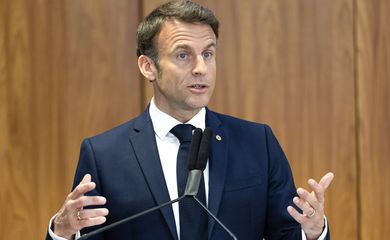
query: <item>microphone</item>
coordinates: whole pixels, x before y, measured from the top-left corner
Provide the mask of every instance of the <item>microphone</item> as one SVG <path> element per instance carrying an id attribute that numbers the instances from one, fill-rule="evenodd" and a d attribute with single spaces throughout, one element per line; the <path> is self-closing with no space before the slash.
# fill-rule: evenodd
<path id="1" fill-rule="evenodd" d="M 115 222 L 103 227 L 98 229 L 82 235 L 78 240 L 83 240 L 98 234 L 115 227 L 122 224 L 130 221 L 147 214 L 160 209 L 164 207 L 172 204 L 181 200 L 186 197 L 185 193 L 184 195 L 170 201 L 151 208 L 136 214 Z M 203 134 L 201 128 L 196 128 L 193 133 L 192 140 L 190 147 L 189 154 L 188 159 L 189 157 L 189 169 L 195 169 L 197 166 L 199 149 L 201 144 L 202 134 Z M 186 186 L 188 185 L 189 179 L 191 177 L 188 177 Z M 199 188 L 199 182 L 198 185 Z"/>
<path id="2" fill-rule="evenodd" d="M 195 128 L 193 132 L 193 134 L 189 152 L 188 159 L 188 166 L 190 171 L 196 168 L 198 158 L 198 154 L 200 150 L 201 141 L 203 133 L 202 134 L 202 129 L 198 128 Z"/>
<path id="3" fill-rule="evenodd" d="M 224 230 L 232 239 L 237 240 L 237 237 L 217 218 L 196 196 L 198 192 L 201 178 L 204 170 L 206 166 L 210 151 L 211 146 L 211 142 L 212 132 L 210 128 L 206 128 L 203 133 L 202 139 L 200 144 L 197 161 L 194 169 L 190 169 L 189 175 L 188 176 L 187 183 L 184 195 L 186 197 L 192 197 L 207 213 L 210 216 L 216 221 L 218 225 L 222 227 Z"/>
<path id="4" fill-rule="evenodd" d="M 203 133 L 198 152 L 196 162 L 193 164 L 191 164 L 191 159 L 190 157 L 189 171 L 186 186 L 184 193 L 185 196 L 195 196 L 198 192 L 202 174 L 206 166 L 208 157 L 209 157 L 211 142 L 211 130 L 210 128 L 206 128 Z"/>
<path id="5" fill-rule="evenodd" d="M 202 138 L 200 145 L 199 150 L 196 167 L 195 168 L 200 170 L 203 171 L 204 171 L 205 167 L 206 167 L 207 161 L 209 157 L 211 144 L 211 140 L 212 132 L 210 128 L 206 128 L 203 133 Z"/>

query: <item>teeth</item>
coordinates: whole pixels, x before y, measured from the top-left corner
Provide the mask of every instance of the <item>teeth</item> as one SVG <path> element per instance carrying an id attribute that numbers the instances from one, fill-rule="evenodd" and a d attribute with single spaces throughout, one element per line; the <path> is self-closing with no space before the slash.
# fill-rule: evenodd
<path id="1" fill-rule="evenodd" d="M 202 86 L 198 84 L 192 86 L 195 88 L 202 88 Z"/>

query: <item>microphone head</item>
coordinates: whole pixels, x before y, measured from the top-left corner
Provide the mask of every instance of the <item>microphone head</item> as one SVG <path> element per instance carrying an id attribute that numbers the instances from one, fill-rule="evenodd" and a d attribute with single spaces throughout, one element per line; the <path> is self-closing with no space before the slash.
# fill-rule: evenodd
<path id="1" fill-rule="evenodd" d="M 211 140 L 212 132 L 210 128 L 206 128 L 203 133 L 199 148 L 198 159 L 196 163 L 196 167 L 195 168 L 202 171 L 205 169 L 209 156 L 211 145 Z"/>
<path id="2" fill-rule="evenodd" d="M 192 140 L 189 152 L 189 157 L 188 155 L 189 160 L 188 162 L 190 171 L 196 168 L 196 164 L 198 157 L 199 149 L 201 141 L 202 135 L 202 131 L 200 128 L 196 128 L 193 133 Z"/>

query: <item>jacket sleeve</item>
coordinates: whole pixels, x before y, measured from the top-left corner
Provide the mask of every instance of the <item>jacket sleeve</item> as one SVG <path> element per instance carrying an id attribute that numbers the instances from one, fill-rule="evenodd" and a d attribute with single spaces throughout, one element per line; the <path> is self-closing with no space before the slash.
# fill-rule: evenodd
<path id="1" fill-rule="evenodd" d="M 94 150 L 92 145 L 90 139 L 86 139 L 82 142 L 81 147 L 79 161 L 77 167 L 75 175 L 72 189 L 74 189 L 82 180 L 85 174 L 91 174 L 91 180 L 96 183 L 96 188 L 90 192 L 85 195 L 92 196 L 101 196 L 101 184 L 99 174 L 99 169 Z M 86 228 L 81 230 L 80 233 L 82 235 L 88 232 L 95 230 L 104 226 L 104 225 L 99 225 L 91 227 Z M 104 240 L 103 234 L 99 234 L 87 239 L 94 240 Z M 99 208 L 105 206 L 92 206 L 87 208 Z"/>
<path id="2" fill-rule="evenodd" d="M 287 211 L 288 205 L 295 206 L 292 201 L 296 194 L 296 188 L 294 184 L 292 173 L 289 164 L 283 151 L 272 131 L 269 126 L 265 126 L 266 141 L 268 154 L 268 177 L 267 216 L 265 231 L 265 239 L 276 240 L 288 239 L 289 240 L 296 240 L 301 239 L 301 229 L 300 224 L 291 217 Z"/>

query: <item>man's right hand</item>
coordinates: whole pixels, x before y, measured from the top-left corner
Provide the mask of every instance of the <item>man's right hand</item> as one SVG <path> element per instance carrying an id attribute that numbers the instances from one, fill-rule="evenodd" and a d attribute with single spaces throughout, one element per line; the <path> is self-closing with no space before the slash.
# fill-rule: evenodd
<path id="1" fill-rule="evenodd" d="M 59 211 L 56 215 L 54 222 L 54 232 L 57 236 L 62 237 L 68 239 L 73 239 L 75 234 L 83 228 L 87 227 L 101 224 L 105 222 L 108 214 L 108 208 L 86 209 L 82 209 L 87 206 L 100 205 L 104 205 L 106 202 L 106 198 L 99 196 L 84 196 L 84 194 L 94 189 L 97 185 L 93 182 L 91 182 L 91 175 L 86 174 L 83 178 L 79 185 L 68 195 L 63 205 Z"/>

